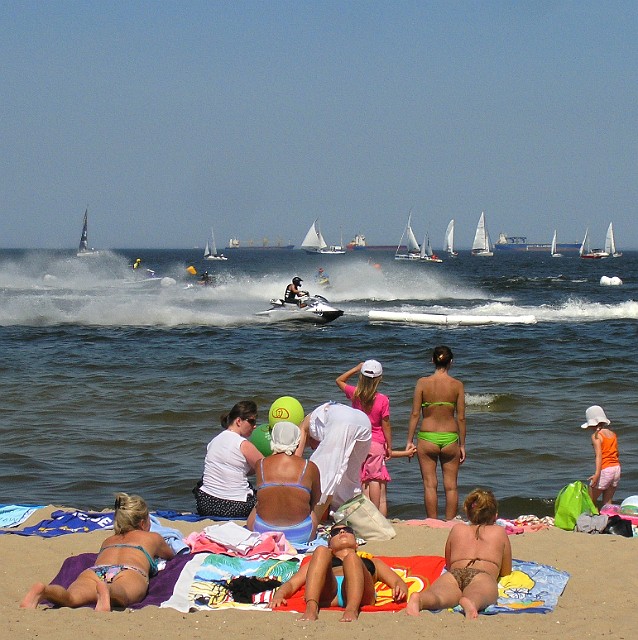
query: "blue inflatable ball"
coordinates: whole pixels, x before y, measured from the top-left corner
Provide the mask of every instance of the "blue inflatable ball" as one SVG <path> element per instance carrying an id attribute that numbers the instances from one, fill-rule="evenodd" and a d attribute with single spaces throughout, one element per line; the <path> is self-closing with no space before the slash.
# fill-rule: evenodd
<path id="1" fill-rule="evenodd" d="M 253 431 L 249 439 L 255 446 L 264 456 L 268 456 L 272 454 L 271 443 L 270 424 L 263 424 L 256 427 Z"/>
<path id="2" fill-rule="evenodd" d="M 303 408 L 300 402 L 295 398 L 288 396 L 283 396 L 274 401 L 270 408 L 269 415 L 269 424 L 272 426 L 278 422 L 285 421 L 290 421 L 299 427 L 305 416 Z"/>

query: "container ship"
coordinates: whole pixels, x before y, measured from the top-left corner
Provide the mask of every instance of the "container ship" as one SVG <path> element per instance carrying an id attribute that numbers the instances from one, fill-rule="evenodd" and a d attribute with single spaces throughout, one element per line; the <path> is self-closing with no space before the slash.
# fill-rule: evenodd
<path id="1" fill-rule="evenodd" d="M 225 250 L 228 251 L 235 249 L 250 250 L 292 250 L 295 246 L 292 244 L 283 244 L 280 240 L 275 244 L 270 244 L 269 238 L 263 238 L 261 243 L 256 243 L 252 240 L 244 241 L 243 242 L 236 238 L 230 238 L 229 243 Z"/>
<path id="2" fill-rule="evenodd" d="M 365 236 L 361 234 L 357 234 L 346 246 L 346 249 L 350 251 L 372 250 L 393 251 L 397 251 L 397 245 L 368 245 Z M 407 246 L 403 245 L 398 248 L 400 249 L 407 250 Z"/>
<path id="3" fill-rule="evenodd" d="M 507 236 L 501 232 L 498 239 L 494 245 L 494 250 L 501 252 L 542 252 L 549 253 L 551 249 L 551 243 L 528 243 L 526 236 Z M 556 250 L 561 253 L 566 254 L 578 254 L 581 245 L 580 241 L 575 243 L 557 243 Z"/>

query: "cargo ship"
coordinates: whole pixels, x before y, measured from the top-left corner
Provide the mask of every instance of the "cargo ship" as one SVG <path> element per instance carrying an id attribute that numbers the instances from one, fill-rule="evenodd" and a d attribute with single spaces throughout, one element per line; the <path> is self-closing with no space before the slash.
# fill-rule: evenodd
<path id="1" fill-rule="evenodd" d="M 494 245 L 494 250 L 500 252 L 541 252 L 550 253 L 551 249 L 551 243 L 528 243 L 526 236 L 507 236 L 501 232 L 498 239 Z M 578 254 L 581 245 L 580 241 L 575 243 L 557 243 L 556 250 L 563 254 Z"/>
<path id="2" fill-rule="evenodd" d="M 397 245 L 368 245 L 365 236 L 361 234 L 357 234 L 346 246 L 346 249 L 350 251 L 372 250 L 391 251 L 397 251 Z M 398 248 L 407 251 L 407 246 L 403 245 Z"/>
<path id="3" fill-rule="evenodd" d="M 292 250 L 295 246 L 292 244 L 283 244 L 280 240 L 275 244 L 270 244 L 269 238 L 263 238 L 260 244 L 256 243 L 252 240 L 244 241 L 243 242 L 236 238 L 230 238 L 229 243 L 225 250 L 228 251 L 235 249 L 250 250 Z"/>

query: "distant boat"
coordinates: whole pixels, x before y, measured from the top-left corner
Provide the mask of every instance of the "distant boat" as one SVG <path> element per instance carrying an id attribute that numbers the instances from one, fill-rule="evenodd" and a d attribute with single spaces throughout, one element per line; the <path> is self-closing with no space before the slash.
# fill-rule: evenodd
<path id="1" fill-rule="evenodd" d="M 78 251 L 76 255 L 79 257 L 92 256 L 99 255 L 100 251 L 88 247 L 88 206 L 85 211 L 83 221 L 83 225 L 80 242 Z"/>
<path id="2" fill-rule="evenodd" d="M 551 243 L 547 242 L 543 243 L 537 242 L 527 242 L 527 236 L 507 236 L 505 233 L 501 232 L 498 239 L 494 244 L 493 249 L 495 253 L 501 253 L 505 252 L 510 253 L 526 252 L 541 253 L 550 253 L 551 249 Z M 568 243 L 557 243 L 556 250 L 563 254 L 577 254 L 581 246 L 581 241 Z"/>
<path id="3" fill-rule="evenodd" d="M 471 252 L 473 256 L 491 257 L 493 254 L 490 241 L 489 234 L 485 225 L 485 217 L 484 212 L 482 212 L 476 230 Z"/>
<path id="4" fill-rule="evenodd" d="M 552 240 L 550 252 L 552 258 L 553 257 L 558 258 L 563 257 L 563 254 L 557 252 L 557 233 L 555 229 L 554 232 Z"/>
<path id="5" fill-rule="evenodd" d="M 454 237 L 455 221 L 453 218 L 449 223 L 445 233 L 444 244 L 444 251 L 447 253 L 448 257 L 457 257 L 459 253 L 454 251 Z"/>
<path id="6" fill-rule="evenodd" d="M 410 211 L 408 218 L 407 224 L 397 247 L 395 254 L 395 260 L 420 260 L 420 248 L 417 240 L 411 226 L 411 213 Z M 404 246 L 406 247 L 406 252 L 402 253 Z M 406 245 L 403 245 L 404 238 L 406 238 Z"/>
<path id="7" fill-rule="evenodd" d="M 610 256 L 615 258 L 622 256 L 622 252 L 617 251 L 614 234 L 613 227 L 613 223 L 610 222 L 606 235 L 604 251 Z"/>
<path id="8" fill-rule="evenodd" d="M 263 238 L 260 244 L 255 244 L 254 240 L 244 241 L 240 241 L 238 238 L 234 237 L 229 239 L 229 243 L 225 250 L 226 251 L 239 249 L 244 250 L 292 250 L 295 246 L 292 244 L 283 244 L 279 238 L 276 244 L 270 244 L 269 238 Z"/>
<path id="9" fill-rule="evenodd" d="M 590 247 L 588 228 L 587 227 L 585 235 L 580 247 L 579 256 L 584 259 L 602 259 L 608 257 L 609 253 L 599 249 L 592 250 Z"/>
<path id="10" fill-rule="evenodd" d="M 429 234 L 426 235 L 422 244 L 420 254 L 420 260 L 425 262 L 442 263 L 442 259 L 435 255 L 432 249 L 429 238 Z"/>
<path id="11" fill-rule="evenodd" d="M 396 245 L 368 245 L 365 236 L 361 234 L 356 234 L 354 238 L 346 245 L 346 249 L 349 250 L 359 251 L 364 250 L 374 250 L 387 251 L 396 249 Z M 401 247 L 404 249 L 406 247 Z"/>
<path id="12" fill-rule="evenodd" d="M 344 248 L 340 245 L 335 245 L 329 246 L 326 242 L 319 228 L 318 219 L 316 219 L 311 226 L 301 244 L 301 248 L 308 253 L 331 254 L 345 254 L 346 252 Z"/>
<path id="13" fill-rule="evenodd" d="M 213 260 L 224 261 L 228 259 L 227 257 L 222 254 L 218 254 L 217 251 L 213 229 L 211 227 L 211 237 L 210 246 L 207 240 L 203 258 L 206 260 Z"/>

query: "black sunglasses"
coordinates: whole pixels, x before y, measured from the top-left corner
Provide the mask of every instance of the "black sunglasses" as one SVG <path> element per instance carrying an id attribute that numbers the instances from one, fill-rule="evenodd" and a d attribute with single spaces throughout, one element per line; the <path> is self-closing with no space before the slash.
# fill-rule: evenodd
<path id="1" fill-rule="evenodd" d="M 243 419 L 254 427 L 257 423 L 257 419 L 255 418 L 245 418 Z"/>
<path id="2" fill-rule="evenodd" d="M 339 525 L 337 526 L 333 526 L 330 531 L 330 534 L 329 534 L 331 538 L 337 535 L 343 531 L 350 534 L 354 535 L 355 533 L 352 527 L 345 525 Z"/>

